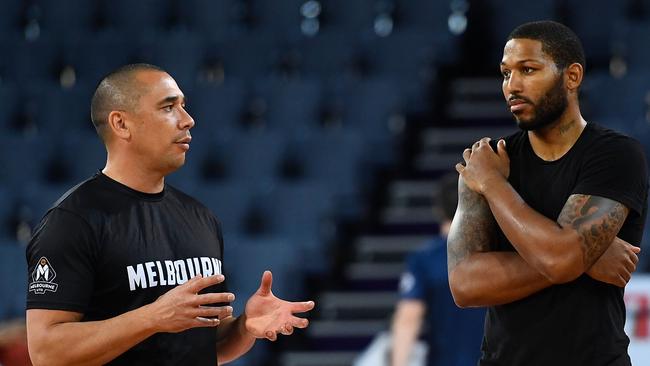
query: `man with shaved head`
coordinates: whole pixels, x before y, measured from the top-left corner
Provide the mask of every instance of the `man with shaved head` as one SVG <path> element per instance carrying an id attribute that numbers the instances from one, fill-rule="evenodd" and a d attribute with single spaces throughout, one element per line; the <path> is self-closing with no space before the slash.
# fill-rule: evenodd
<path id="1" fill-rule="evenodd" d="M 185 108 L 185 97 L 172 77 L 160 68 L 145 63 L 125 66 L 113 72 L 101 81 L 93 97 L 91 109 L 92 120 L 107 149 L 107 162 L 104 168 L 63 195 L 47 213 L 37 228 L 27 248 L 27 257 L 30 274 L 27 303 L 27 324 L 30 355 L 35 365 L 216 365 L 234 360 L 249 350 L 257 338 L 276 339 L 278 334 L 290 335 L 295 327 L 305 328 L 309 321 L 294 314 L 312 310 L 314 302 L 289 302 L 275 297 L 271 291 L 272 276 L 269 270 L 262 275 L 260 289 L 247 301 L 244 313 L 234 318 L 230 304 L 235 296 L 228 292 L 223 272 L 223 238 L 218 220 L 199 202 L 165 183 L 165 176 L 182 166 L 192 138 L 190 132 L 195 123 Z"/>

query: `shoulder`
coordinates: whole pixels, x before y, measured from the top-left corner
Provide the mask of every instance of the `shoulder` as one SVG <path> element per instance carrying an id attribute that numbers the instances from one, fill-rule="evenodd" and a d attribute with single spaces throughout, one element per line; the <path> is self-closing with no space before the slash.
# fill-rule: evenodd
<path id="1" fill-rule="evenodd" d="M 495 140 L 491 141 L 493 149 L 497 150 L 496 149 L 496 143 L 501 139 L 505 140 L 506 144 L 506 148 L 509 155 L 516 155 L 521 149 L 524 145 L 527 140 L 527 135 L 525 131 L 521 130 L 508 135 L 501 137 Z"/>
<path id="2" fill-rule="evenodd" d="M 616 131 L 594 123 L 589 123 L 585 132 L 588 133 L 588 147 L 591 152 L 612 152 L 625 153 L 624 158 L 631 158 L 636 156 L 645 158 L 644 150 L 642 144 L 634 138 Z"/>
<path id="3" fill-rule="evenodd" d="M 625 171 L 626 175 L 632 174 L 647 175 L 647 162 L 643 145 L 634 138 L 616 131 L 609 129 L 599 125 L 590 123 L 583 133 L 587 133 L 586 140 L 582 148 L 583 163 L 587 166 L 596 165 L 603 169 L 614 169 L 618 171 Z"/>
<path id="4" fill-rule="evenodd" d="M 171 185 L 167 184 L 165 187 L 166 193 L 166 199 L 172 200 L 176 203 L 181 205 L 189 209 L 194 209 L 206 214 L 211 214 L 210 210 L 196 198 L 189 194 L 184 192 L 177 188 Z"/>
<path id="5" fill-rule="evenodd" d="M 165 187 L 166 191 L 166 199 L 170 200 L 175 205 L 180 207 L 187 212 L 194 212 L 200 216 L 205 217 L 214 222 L 219 227 L 221 226 L 219 221 L 209 208 L 202 203 L 196 198 L 189 194 L 182 191 L 171 185 L 167 184 Z"/>
<path id="6" fill-rule="evenodd" d="M 48 212 L 54 209 L 58 209 L 81 216 L 85 216 L 85 213 L 92 207 L 96 207 L 103 202 L 102 186 L 96 175 L 88 179 L 79 183 L 71 188 L 67 191 L 53 203 Z"/>

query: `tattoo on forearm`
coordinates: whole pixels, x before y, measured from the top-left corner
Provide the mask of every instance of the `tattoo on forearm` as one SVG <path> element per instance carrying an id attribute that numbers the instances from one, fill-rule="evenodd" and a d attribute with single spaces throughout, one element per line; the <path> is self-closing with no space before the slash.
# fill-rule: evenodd
<path id="1" fill-rule="evenodd" d="M 448 269 L 450 274 L 457 264 L 474 252 L 485 252 L 490 250 L 490 246 L 496 232 L 496 223 L 487 202 L 484 197 L 468 188 L 461 179 L 459 183 L 459 196 L 457 212 L 454 217 L 448 238 L 447 248 L 448 258 Z"/>
<path id="2" fill-rule="evenodd" d="M 613 200 L 596 196 L 574 194 L 569 197 L 558 218 L 558 224 L 563 227 L 570 226 L 574 228 L 580 235 L 583 253 L 583 260 L 586 269 L 592 266 L 608 247 L 618 233 L 624 222 L 628 213 L 628 209 L 623 205 Z"/>

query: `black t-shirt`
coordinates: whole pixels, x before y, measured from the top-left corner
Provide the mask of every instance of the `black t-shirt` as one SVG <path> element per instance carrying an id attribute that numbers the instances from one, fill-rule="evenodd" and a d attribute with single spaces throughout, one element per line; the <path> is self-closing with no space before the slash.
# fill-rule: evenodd
<path id="1" fill-rule="evenodd" d="M 570 365 L 609 366 L 630 365 L 627 349 L 629 340 L 624 332 L 625 312 L 622 288 L 596 281 L 584 274 L 572 282 L 552 286 L 521 300 L 504 305 L 489 307 L 486 317 L 485 330 L 480 366 L 529 366 Z M 511 162 L 510 183 L 528 205 L 548 218 L 556 220 L 569 196 L 573 194 L 584 194 L 604 197 L 620 202 L 631 210 L 618 236 L 622 239 L 638 246 L 641 240 L 647 207 L 648 173 L 642 146 L 633 139 L 591 123 L 586 127 L 573 147 L 560 159 L 547 163 L 534 154 L 526 132 L 519 132 L 506 138 L 506 145 Z M 514 251 L 512 247 L 501 231 L 495 250 Z"/>
<path id="2" fill-rule="evenodd" d="M 222 273 L 223 241 L 219 223 L 209 210 L 194 199 L 168 185 L 158 194 L 148 194 L 136 191 L 109 178 L 100 172 L 62 196 L 48 212 L 36 229 L 33 237 L 27 248 L 29 279 L 27 309 L 47 309 L 71 311 L 83 313 L 83 321 L 104 320 L 151 303 L 170 289 L 198 274 L 206 276 Z M 174 334 L 158 333 L 140 343 L 110 363 L 116 365 L 217 365 L 215 328 L 197 328 Z M 224 283 L 203 291 L 218 292 L 227 291 Z"/>

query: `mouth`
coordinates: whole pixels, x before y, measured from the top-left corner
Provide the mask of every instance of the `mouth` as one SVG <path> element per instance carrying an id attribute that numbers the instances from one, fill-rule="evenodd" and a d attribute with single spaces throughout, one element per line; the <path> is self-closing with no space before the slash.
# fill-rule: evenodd
<path id="1" fill-rule="evenodd" d="M 191 136 L 186 136 L 181 139 L 176 141 L 175 144 L 177 144 L 182 150 L 187 151 L 188 151 L 190 147 L 190 143 L 192 139 Z"/>
<path id="2" fill-rule="evenodd" d="M 520 98 L 509 98 L 508 101 L 508 105 L 510 108 L 510 112 L 514 114 L 521 112 L 526 106 L 530 103 L 524 99 Z"/>

